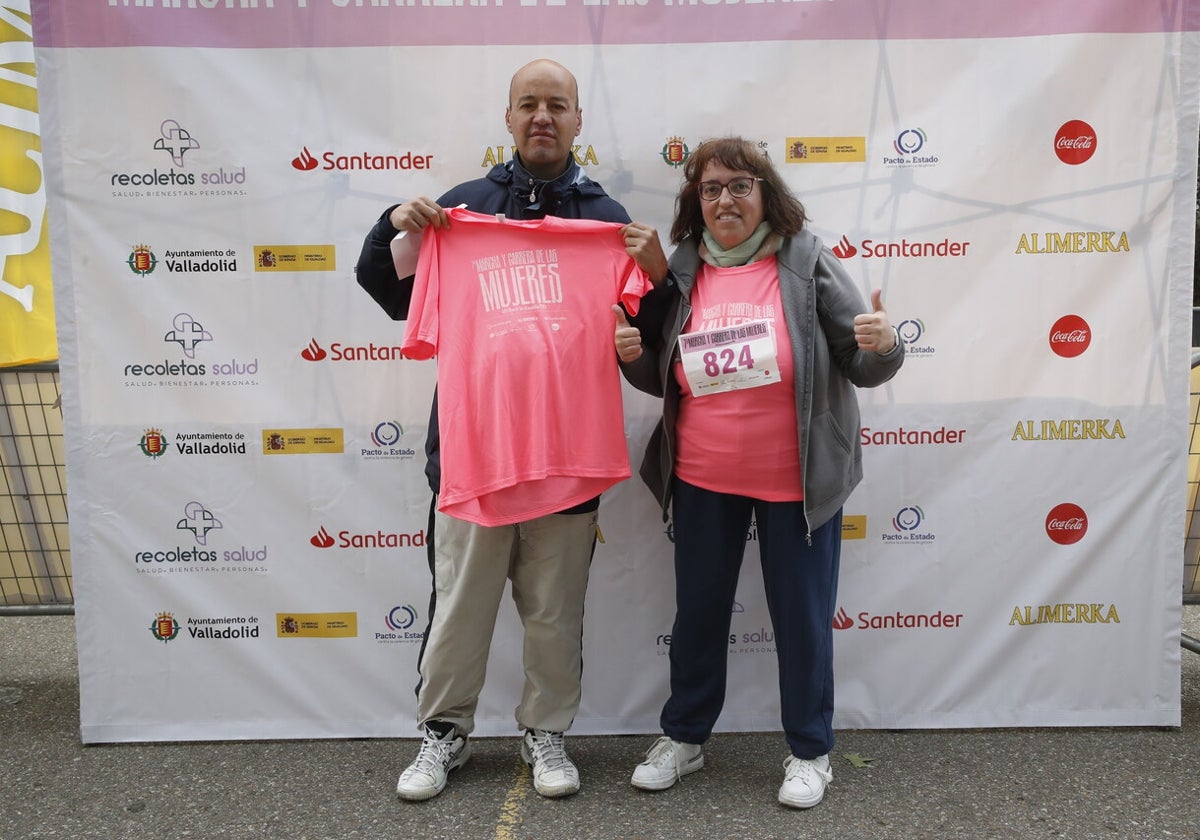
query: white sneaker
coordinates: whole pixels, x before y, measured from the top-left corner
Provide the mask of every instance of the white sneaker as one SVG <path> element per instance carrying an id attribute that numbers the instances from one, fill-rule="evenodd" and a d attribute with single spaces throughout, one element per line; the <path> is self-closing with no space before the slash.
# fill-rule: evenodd
<path id="1" fill-rule="evenodd" d="M 790 756 L 784 761 L 785 779 L 779 791 L 778 798 L 781 803 L 788 806 L 802 809 L 811 808 L 822 801 L 827 785 L 832 782 L 833 774 L 828 755 L 809 760 Z"/>
<path id="2" fill-rule="evenodd" d="M 701 746 L 675 741 L 667 736 L 660 736 L 646 754 L 646 760 L 636 767 L 631 778 L 631 784 L 640 789 L 654 791 L 669 789 L 683 776 L 704 768 L 704 759 Z"/>
<path id="3" fill-rule="evenodd" d="M 580 787 L 578 771 L 565 749 L 563 733 L 536 729 L 526 731 L 521 744 L 521 758 L 531 766 L 535 790 L 542 796 L 550 798 L 562 797 L 576 793 Z"/>
<path id="4" fill-rule="evenodd" d="M 465 764 L 471 755 L 470 741 L 464 736 L 458 736 L 455 729 L 439 737 L 436 732 L 427 728 L 417 757 L 400 776 L 396 790 L 399 797 L 406 800 L 417 801 L 429 799 L 439 794 L 446 786 L 448 772 Z"/>

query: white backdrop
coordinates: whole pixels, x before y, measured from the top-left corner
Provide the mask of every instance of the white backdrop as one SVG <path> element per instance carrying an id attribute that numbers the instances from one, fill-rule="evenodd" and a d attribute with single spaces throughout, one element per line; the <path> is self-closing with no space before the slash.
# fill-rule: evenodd
<path id="1" fill-rule="evenodd" d="M 877 286 L 909 345 L 909 360 L 892 384 L 861 394 L 867 480 L 848 502 L 836 652 L 838 728 L 1178 724 L 1180 603 L 1197 118 L 1197 4 L 1118 1 L 1019 0 L 993 12 L 949 0 L 815 0 L 789 3 L 559 2 L 494 4 L 45 0 L 33 4 L 63 381 L 84 741 L 415 736 L 413 685 L 429 590 L 424 543 L 429 498 L 421 455 L 435 365 L 399 359 L 401 332 L 353 281 L 361 239 L 386 205 L 479 176 L 511 152 L 502 117 L 511 72 L 536 55 L 559 59 L 579 77 L 584 123 L 576 159 L 636 217 L 668 231 L 682 154 L 706 137 L 735 132 L 758 140 L 807 205 L 814 227 L 868 292 Z M 670 530 L 636 478 L 606 492 L 587 608 L 583 705 L 575 733 L 656 732 L 673 614 Z M 731 688 L 720 729 L 778 729 L 775 660 L 752 531 L 732 625 Z M 479 716 L 479 734 L 512 734 L 521 678 L 518 621 L 504 605 Z M 626 389 L 626 430 L 635 469 L 658 404 Z"/>

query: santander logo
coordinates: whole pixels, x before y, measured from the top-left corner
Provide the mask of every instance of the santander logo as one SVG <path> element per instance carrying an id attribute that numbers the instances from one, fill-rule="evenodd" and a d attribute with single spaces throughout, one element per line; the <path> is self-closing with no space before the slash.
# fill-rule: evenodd
<path id="1" fill-rule="evenodd" d="M 294 168 L 301 171 L 309 171 L 316 168 L 319 163 L 318 159 L 310 153 L 307 147 L 303 147 L 301 154 L 292 159 L 291 163 Z"/>
<path id="2" fill-rule="evenodd" d="M 300 354 L 305 360 L 312 361 L 321 361 L 327 357 L 327 353 L 313 338 L 307 347 Z"/>
<path id="3" fill-rule="evenodd" d="M 310 543 L 314 546 L 320 548 L 328 548 L 334 546 L 334 539 L 323 525 L 316 534 L 310 538 Z"/>
<path id="4" fill-rule="evenodd" d="M 1048 337 L 1049 344 L 1053 352 L 1062 357 L 1069 358 L 1077 357 L 1087 350 L 1091 340 L 1091 332 L 1089 324 L 1080 316 L 1072 314 L 1063 316 L 1053 324 Z"/>
<path id="5" fill-rule="evenodd" d="M 841 239 L 836 245 L 831 248 L 832 253 L 840 260 L 848 259 L 856 255 L 858 250 L 844 234 Z"/>
<path id="6" fill-rule="evenodd" d="M 839 607 L 832 625 L 834 629 L 843 630 L 848 629 L 853 626 L 854 622 L 850 615 L 845 611 L 844 607 Z"/>
<path id="7" fill-rule="evenodd" d="M 1072 503 L 1062 503 L 1051 509 L 1046 518 L 1045 525 L 1047 534 L 1051 540 L 1060 545 L 1069 545 L 1079 542 L 1086 534 L 1088 523 L 1086 514 L 1081 507 Z"/>
<path id="8" fill-rule="evenodd" d="M 1054 148 L 1056 154 L 1063 163 L 1070 165 L 1079 165 L 1090 159 L 1095 152 L 1097 144 L 1096 134 L 1093 128 L 1087 123 L 1081 120 L 1070 120 L 1062 125 L 1056 134 Z"/>

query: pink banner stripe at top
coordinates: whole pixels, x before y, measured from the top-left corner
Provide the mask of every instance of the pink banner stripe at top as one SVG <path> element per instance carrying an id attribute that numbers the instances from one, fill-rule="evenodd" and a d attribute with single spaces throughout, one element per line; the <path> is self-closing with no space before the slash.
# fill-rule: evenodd
<path id="1" fill-rule="evenodd" d="M 1200 30 L 1200 0 L 1009 0 L 1003 4 L 973 0 L 32 0 L 35 45 L 42 47 L 99 47 L 164 46 L 238 48 L 536 44 L 540 45 L 693 43 L 790 40 L 994 38 L 1077 33 L 1140 33 Z"/>

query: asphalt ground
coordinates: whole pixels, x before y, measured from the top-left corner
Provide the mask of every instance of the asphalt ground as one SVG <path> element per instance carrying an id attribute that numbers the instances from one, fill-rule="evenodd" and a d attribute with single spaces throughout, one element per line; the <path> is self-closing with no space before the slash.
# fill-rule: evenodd
<path id="1" fill-rule="evenodd" d="M 0 617 L 0 839 L 35 838 L 156 838 L 280 838 L 286 840 L 452 838 L 456 840 L 723 838 L 1186 838 L 1200 840 L 1200 654 L 1182 650 L 1182 726 L 1175 728 L 1116 728 L 840 731 L 833 761 L 835 777 L 823 803 L 807 812 L 783 808 L 776 801 L 786 749 L 780 734 L 717 734 L 706 747 L 706 767 L 667 791 L 647 794 L 630 787 L 629 776 L 652 736 L 569 737 L 566 743 L 581 772 L 582 792 L 561 800 L 545 800 L 533 792 L 516 737 L 475 739 L 471 762 L 453 773 L 443 795 L 423 803 L 401 802 L 393 794 L 397 776 L 417 751 L 415 739 L 176 743 L 85 746 L 79 740 L 79 705 L 73 616 Z M 1200 639 L 1200 606 L 1184 607 L 1184 633 Z"/>

